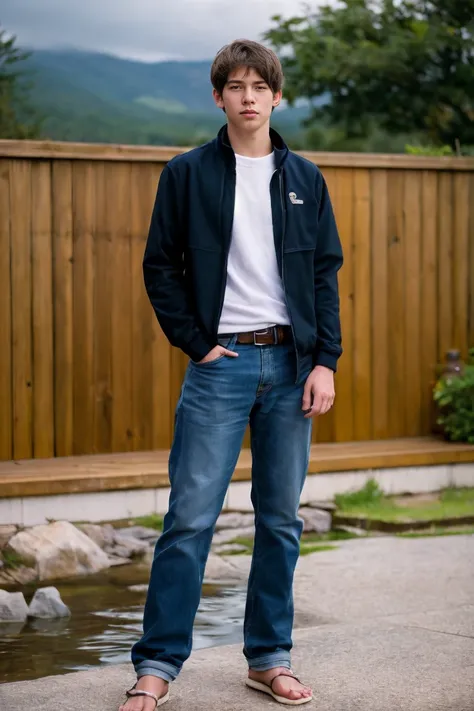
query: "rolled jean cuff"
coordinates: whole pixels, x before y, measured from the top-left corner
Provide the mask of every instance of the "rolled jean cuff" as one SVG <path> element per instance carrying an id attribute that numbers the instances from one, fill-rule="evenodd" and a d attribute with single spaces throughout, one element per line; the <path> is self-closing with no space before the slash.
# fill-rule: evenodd
<path id="1" fill-rule="evenodd" d="M 173 666 L 165 662 L 154 661 L 152 660 L 147 660 L 137 665 L 135 669 L 138 679 L 146 675 L 151 675 L 162 679 L 168 682 L 174 681 L 180 671 Z"/>
<path id="2" fill-rule="evenodd" d="M 252 659 L 247 658 L 249 668 L 258 671 L 265 671 L 277 667 L 284 667 L 291 670 L 291 661 L 290 654 L 281 651 L 274 654 L 267 655 Z"/>

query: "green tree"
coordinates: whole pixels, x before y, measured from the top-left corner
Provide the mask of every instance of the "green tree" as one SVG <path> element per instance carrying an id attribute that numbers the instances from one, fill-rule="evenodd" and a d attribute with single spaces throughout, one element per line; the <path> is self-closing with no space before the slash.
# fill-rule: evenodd
<path id="1" fill-rule="evenodd" d="M 474 144 L 474 0 L 342 0 L 337 6 L 325 5 L 312 14 L 307 8 L 306 15 L 285 20 L 278 16 L 271 18 L 275 24 L 265 35 L 282 58 L 286 77 L 285 94 L 290 103 L 302 97 L 314 105 L 310 122 L 323 120 L 329 125 L 342 128 L 349 139 L 367 136 L 374 123 L 388 133 L 420 133 L 434 144 Z"/>
<path id="2" fill-rule="evenodd" d="M 8 37 L 6 32 L 0 28 L 0 139 L 18 139 L 35 138 L 39 136 L 40 130 L 39 120 L 35 112 L 29 105 L 27 100 L 29 85 L 26 80 L 26 72 L 18 67 L 29 55 L 16 47 L 16 37 L 12 36 Z"/>

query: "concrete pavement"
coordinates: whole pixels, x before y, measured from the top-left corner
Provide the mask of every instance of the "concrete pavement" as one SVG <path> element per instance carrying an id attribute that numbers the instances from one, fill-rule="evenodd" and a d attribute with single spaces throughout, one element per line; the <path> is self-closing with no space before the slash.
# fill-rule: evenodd
<path id="1" fill-rule="evenodd" d="M 300 560 L 295 581 L 295 623 L 293 669 L 315 689 L 315 700 L 304 708 L 334 711 L 474 711 L 474 536 L 454 536 L 440 538 L 400 539 L 388 537 L 342 542 L 337 550 L 315 553 Z M 193 654 L 181 676 L 171 687 L 172 699 L 164 708 L 170 711 L 257 711 L 279 707 L 270 699 L 246 688 L 243 683 L 246 671 L 240 645 L 201 650 Z M 118 665 L 95 670 L 0 686 L 0 708 L 10 711 L 115 711 L 123 700 L 123 690 L 134 683 L 132 665 Z M 230 561 L 244 577 L 248 573 L 249 559 L 234 556 Z"/>

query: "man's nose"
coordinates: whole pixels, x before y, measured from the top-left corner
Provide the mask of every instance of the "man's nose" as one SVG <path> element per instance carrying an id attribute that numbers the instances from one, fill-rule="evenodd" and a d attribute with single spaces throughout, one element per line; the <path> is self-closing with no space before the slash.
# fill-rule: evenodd
<path id="1" fill-rule="evenodd" d="M 250 103 L 254 103 L 255 100 L 251 89 L 250 88 L 246 90 L 245 91 L 243 97 L 243 102 L 246 104 Z"/>

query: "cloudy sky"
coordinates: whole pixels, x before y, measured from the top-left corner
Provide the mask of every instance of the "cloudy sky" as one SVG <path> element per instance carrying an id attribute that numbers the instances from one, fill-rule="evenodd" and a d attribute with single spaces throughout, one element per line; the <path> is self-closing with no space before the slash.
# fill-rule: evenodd
<path id="1" fill-rule="evenodd" d="M 271 15 L 280 14 L 285 17 L 300 14 L 304 3 L 300 0 L 1 0 L 1 26 L 9 32 L 17 36 L 19 46 L 31 48 L 72 47 L 80 49 L 99 51 L 147 61 L 169 58 L 198 59 L 210 59 L 222 45 L 238 37 L 260 40 L 262 33 L 271 26 Z M 308 5 L 314 6 L 319 0 L 309 0 Z"/>

